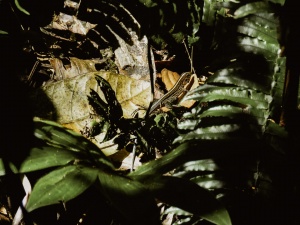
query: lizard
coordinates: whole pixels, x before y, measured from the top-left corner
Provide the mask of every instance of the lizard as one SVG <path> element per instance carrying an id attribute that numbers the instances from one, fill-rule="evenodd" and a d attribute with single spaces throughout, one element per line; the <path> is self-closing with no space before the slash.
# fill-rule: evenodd
<path id="1" fill-rule="evenodd" d="M 175 101 L 184 90 L 184 85 L 189 81 L 192 74 L 191 72 L 183 72 L 180 77 L 172 88 L 164 95 L 157 101 L 153 104 L 152 105 L 149 111 L 149 115 L 157 109 L 167 104 L 171 104 Z"/>

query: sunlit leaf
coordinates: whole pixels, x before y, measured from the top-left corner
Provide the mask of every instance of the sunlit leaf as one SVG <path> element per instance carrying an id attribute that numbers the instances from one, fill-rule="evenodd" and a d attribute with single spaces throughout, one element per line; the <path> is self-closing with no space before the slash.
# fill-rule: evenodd
<path id="1" fill-rule="evenodd" d="M 52 121 L 42 120 L 36 118 L 34 122 L 35 128 L 34 133 L 37 138 L 44 141 L 49 147 L 51 146 L 59 149 L 63 149 L 63 151 L 55 154 L 65 154 L 65 157 L 71 157 L 76 155 L 80 155 L 80 159 L 87 160 L 94 163 L 98 162 L 97 163 L 98 166 L 102 166 L 110 168 L 114 168 L 113 164 L 109 160 L 96 145 L 91 142 L 85 138 L 81 135 L 75 132 L 65 128 L 57 123 Z M 73 153 L 68 154 L 64 150 L 72 151 Z M 44 152 L 41 154 L 49 154 Z M 55 155 L 53 159 L 55 161 Z"/>
<path id="2" fill-rule="evenodd" d="M 58 15 L 54 14 L 53 19 L 49 25 L 46 27 L 49 29 L 54 29 L 66 31 L 69 31 L 73 33 L 82 35 L 86 35 L 89 31 L 97 26 L 97 24 L 93 24 L 85 21 L 80 20 L 75 16 L 74 16 L 60 12 Z"/>
<path id="3" fill-rule="evenodd" d="M 239 107 L 231 105 L 220 105 L 218 106 L 214 106 L 203 110 L 201 114 L 194 113 L 193 116 L 194 115 L 192 119 L 187 118 L 180 122 L 177 126 L 180 129 L 186 130 L 190 130 L 195 129 L 198 124 L 203 120 L 201 119 L 208 118 L 212 119 L 215 117 L 232 119 L 230 120 L 235 121 L 243 121 L 247 120 L 250 124 L 251 121 L 260 125 L 264 125 L 269 115 L 269 111 L 267 110 L 258 109 L 250 107 Z M 193 114 L 191 113 L 190 113 L 189 117 Z"/>
<path id="4" fill-rule="evenodd" d="M 261 75 L 260 80 L 258 83 L 256 77 L 254 78 L 250 76 L 247 76 L 249 73 L 240 70 L 240 68 L 225 68 L 221 70 L 219 70 L 207 79 L 207 83 L 213 84 L 216 83 L 229 84 L 234 85 L 242 87 L 249 88 L 256 90 L 262 90 L 266 93 L 269 93 L 271 88 L 271 77 L 266 77 L 268 76 Z"/>
<path id="5" fill-rule="evenodd" d="M 217 0 L 204 0 L 203 13 L 203 17 L 202 15 L 203 22 L 209 26 L 211 26 L 215 23 L 216 17 L 216 13 L 217 11 L 215 7 L 215 2 L 216 4 Z"/>
<path id="6" fill-rule="evenodd" d="M 248 129 L 237 124 L 225 124 L 223 125 L 219 125 L 206 127 L 202 128 L 198 128 L 186 134 L 180 136 L 174 140 L 174 143 L 181 143 L 185 141 L 192 140 L 205 140 L 203 139 L 212 140 L 228 140 L 234 141 L 238 139 L 242 140 L 242 139 L 255 136 L 255 131 L 254 133 L 250 133 L 250 129 Z M 261 131 L 257 130 L 258 134 L 256 135 L 261 135 Z M 258 128 L 255 129 L 259 129 L 259 126 Z"/>
<path id="7" fill-rule="evenodd" d="M 243 5 L 234 12 L 234 18 L 239 18 L 244 17 L 250 14 L 253 14 L 258 12 L 267 11 L 270 7 L 267 2 L 263 1 L 256 1 L 258 2 L 253 2 Z"/>
<path id="8" fill-rule="evenodd" d="M 276 24 L 278 27 L 278 19 L 274 18 L 274 14 L 268 13 L 260 13 L 256 15 L 253 15 L 249 18 L 244 19 L 242 23 L 238 26 L 237 30 L 238 32 L 243 34 L 254 38 L 258 38 L 259 40 L 264 41 L 268 43 L 272 43 L 277 44 L 277 29 Z M 261 20 L 261 23 L 259 23 L 259 20 Z"/>
<path id="9" fill-rule="evenodd" d="M 100 155 L 98 156 L 103 156 L 103 155 L 96 145 L 95 145 L 82 136 L 82 135 L 75 132 L 64 127 L 57 123 L 52 121 L 36 119 L 34 125 L 35 123 L 35 136 L 40 139 L 45 141 L 50 145 L 63 147 L 69 150 L 76 151 L 84 151 L 82 152 L 91 151 L 96 152 Z"/>
<path id="10" fill-rule="evenodd" d="M 78 165 L 70 165 L 55 170 L 44 176 L 38 180 L 33 189 L 28 202 L 26 208 L 29 212 L 41 207 L 54 204 L 58 204 L 60 202 L 66 202 L 76 197 L 82 193 L 96 181 L 98 170 L 87 167 L 83 167 Z"/>
<path id="11" fill-rule="evenodd" d="M 159 159 L 148 162 L 139 167 L 134 171 L 129 174 L 129 177 L 139 180 L 150 179 L 155 176 L 161 174 L 161 175 L 177 167 L 187 160 L 185 157 L 187 152 L 191 146 L 190 145 L 192 144 L 188 143 L 184 143 L 173 150 Z"/>
<path id="12" fill-rule="evenodd" d="M 43 169 L 51 167 L 64 165 L 76 159 L 80 159 L 82 156 L 82 154 L 80 158 L 80 154 L 72 151 L 62 149 L 62 148 L 51 147 L 45 146 L 46 147 L 35 148 L 31 149 L 29 157 L 26 158 L 21 165 L 20 170 L 20 172 L 24 173 Z"/>
<path id="13" fill-rule="evenodd" d="M 143 107 L 146 109 L 149 105 L 151 99 L 150 90 L 150 83 L 144 80 L 138 80 L 122 75 L 107 71 L 103 71 L 99 72 L 94 72 L 74 77 L 75 78 L 63 80 L 44 86 L 42 90 L 45 94 L 38 92 L 33 95 L 32 99 L 35 103 L 37 109 L 35 113 L 37 117 L 45 118 L 49 117 L 49 109 L 54 108 L 52 114 L 57 116 L 54 118 L 49 118 L 56 121 L 61 124 L 73 122 L 80 123 L 82 130 L 86 124 L 92 121 L 89 121 L 90 115 L 93 115 L 93 110 L 89 104 L 87 96 L 90 96 L 90 90 L 92 89 L 97 92 L 104 101 L 108 101 L 101 90 L 95 78 L 96 76 L 100 76 L 109 82 L 112 88 L 116 93 L 116 97 L 123 109 L 123 116 L 126 118 L 132 118 L 131 114 L 137 109 Z"/>
<path id="14" fill-rule="evenodd" d="M 96 64 L 101 62 L 99 61 L 101 60 L 93 59 L 89 59 L 85 60 L 76 58 L 74 57 L 70 57 L 69 60 L 70 65 L 66 68 L 62 60 L 58 58 L 53 58 L 49 59 L 49 61 L 55 72 L 55 76 L 57 80 L 61 80 L 71 78 L 76 76 L 90 72 L 97 72 L 96 68 Z"/>
<path id="15" fill-rule="evenodd" d="M 273 98 L 269 95 L 266 95 L 260 92 L 251 89 L 247 89 L 232 87 L 227 87 L 205 86 L 201 86 L 193 90 L 184 97 L 184 100 L 191 100 L 189 99 L 197 100 L 203 102 L 210 102 L 218 100 L 219 101 L 230 101 L 238 103 L 245 105 L 248 105 L 255 108 L 264 109 L 268 109 L 269 105 Z"/>
<path id="16" fill-rule="evenodd" d="M 206 158 L 211 158 L 223 155 L 223 154 L 227 155 L 237 151 L 245 153 L 251 149 L 253 151 L 254 146 L 257 146 L 257 142 L 253 141 L 253 138 L 236 138 L 234 142 L 230 139 L 210 140 L 192 140 L 184 142 L 162 157 L 144 164 L 128 175 L 131 178 L 136 180 L 143 181 L 153 178 L 158 175 L 162 175 L 176 168 L 184 163 L 189 161 L 198 160 Z"/>
<path id="17" fill-rule="evenodd" d="M 164 83 L 165 86 L 167 91 L 169 91 L 174 85 L 180 77 L 180 75 L 176 72 L 174 72 L 165 68 L 163 70 L 162 68 L 160 75 L 161 73 L 161 78 L 163 83 Z"/>
<path id="18" fill-rule="evenodd" d="M 278 43 L 271 43 L 258 40 L 260 39 L 245 37 L 243 37 L 238 38 L 238 44 L 242 50 L 243 50 L 246 52 L 250 52 L 255 54 L 262 55 L 268 59 L 270 60 L 274 60 L 278 57 L 278 53 L 280 48 Z"/>
<path id="19" fill-rule="evenodd" d="M 84 150 L 83 145 L 80 144 L 80 142 L 83 138 L 84 137 L 79 137 L 79 134 L 71 135 L 65 128 L 61 127 L 53 126 L 53 125 L 37 121 L 35 124 L 36 128 L 34 133 L 36 137 L 47 142 L 49 145 L 65 147 L 69 150 L 77 151 L 81 150 L 79 149 Z"/>
<path id="20" fill-rule="evenodd" d="M 227 179 L 221 176 L 214 173 L 211 174 L 195 176 L 192 177 L 191 180 L 192 181 L 199 185 L 201 187 L 210 190 L 231 188 L 230 184 L 228 177 Z"/>
<path id="21" fill-rule="evenodd" d="M 202 160 L 196 160 L 189 162 L 187 162 L 180 166 L 179 170 L 190 171 L 215 171 L 219 168 L 218 167 L 216 163 L 213 159 L 206 159 Z"/>

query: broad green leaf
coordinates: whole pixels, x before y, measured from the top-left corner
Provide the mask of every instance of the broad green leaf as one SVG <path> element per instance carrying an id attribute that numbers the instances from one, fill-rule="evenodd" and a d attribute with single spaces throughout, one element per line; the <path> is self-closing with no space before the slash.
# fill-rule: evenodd
<path id="1" fill-rule="evenodd" d="M 209 86 L 197 88 L 192 91 L 185 96 L 182 100 L 197 100 L 201 102 L 205 102 L 220 101 L 229 101 L 242 104 L 243 105 L 261 109 L 268 109 L 270 104 L 272 100 L 271 96 L 251 89 L 247 89 L 235 87 L 224 87 Z"/>
<path id="2" fill-rule="evenodd" d="M 97 177 L 98 170 L 92 168 L 84 167 L 77 165 L 70 165 L 65 167 L 59 168 L 53 171 L 39 179 L 35 185 L 29 198 L 26 208 L 29 212 L 41 207 L 59 203 L 60 202 L 66 202 L 76 197 L 85 191 L 89 187 L 94 183 Z"/>
<path id="3" fill-rule="evenodd" d="M 243 120 L 247 119 L 249 122 L 252 121 L 260 125 L 264 125 L 266 121 L 266 120 L 269 116 L 269 112 L 266 110 L 258 109 L 250 107 L 239 107 L 231 105 L 218 105 L 220 106 L 209 107 L 208 109 L 204 110 L 200 113 L 195 113 L 191 119 L 188 119 L 192 116 L 189 113 L 189 117 L 181 122 L 178 123 L 177 127 L 180 129 L 186 130 L 190 130 L 195 129 L 198 124 L 200 123 L 203 118 L 215 118 L 213 117 L 228 118 L 234 120 Z"/>
<path id="4" fill-rule="evenodd" d="M 47 142 L 48 144 L 56 146 L 62 146 L 74 151 L 85 150 L 88 145 L 91 145 L 86 138 L 85 138 L 81 135 L 73 131 L 68 129 L 53 121 L 47 120 L 42 120 L 35 118 L 34 121 L 35 128 L 35 132 L 34 133 L 36 137 Z"/>
<path id="5" fill-rule="evenodd" d="M 35 136 L 40 139 L 46 141 L 49 145 L 66 148 L 66 149 L 78 152 L 86 152 L 90 151 L 95 153 L 100 156 L 104 156 L 104 155 L 97 146 L 88 140 L 80 134 L 68 129 L 53 121 L 45 120 L 35 119 Z"/>
<path id="6" fill-rule="evenodd" d="M 215 22 L 216 18 L 215 19 L 217 10 L 216 10 L 214 6 L 217 1 L 218 0 L 204 0 L 203 13 L 202 19 L 204 23 L 208 26 L 213 26 Z"/>
<path id="7" fill-rule="evenodd" d="M 249 17 L 245 18 L 242 22 L 237 28 L 238 32 L 254 38 L 258 38 L 260 40 L 269 43 L 277 44 L 278 40 L 277 28 L 279 25 L 278 19 L 274 17 L 274 14 L 270 13 L 257 13 L 259 14 L 252 15 Z"/>
<path id="8" fill-rule="evenodd" d="M 34 123 L 35 125 L 35 129 L 34 133 L 37 138 L 42 140 L 46 142 L 50 146 L 67 150 L 71 151 L 75 153 L 81 153 L 80 159 L 87 160 L 94 163 L 94 165 L 106 168 L 115 168 L 111 162 L 97 146 L 85 138 L 81 135 L 62 126 L 55 122 L 46 120 L 35 119 Z"/>
<path id="9" fill-rule="evenodd" d="M 233 139 L 207 140 L 196 140 L 194 139 L 183 143 L 179 145 L 173 150 L 162 157 L 156 160 L 151 161 L 140 166 L 134 171 L 129 174 L 128 176 L 133 179 L 141 181 L 152 179 L 158 175 L 162 175 L 178 167 L 184 163 L 190 161 L 203 159 L 217 157 L 227 156 L 234 153 L 242 154 L 244 155 L 249 152 L 253 153 L 253 149 L 257 149 L 258 145 L 261 142 L 249 137 L 246 138 L 236 138 L 233 143 Z"/>
<path id="10" fill-rule="evenodd" d="M 238 67 L 234 68 L 226 68 L 216 71 L 213 75 L 208 78 L 206 82 L 209 84 L 224 84 L 233 85 L 241 87 L 253 89 L 258 91 L 262 91 L 268 94 L 269 92 L 270 94 L 272 77 L 271 76 L 267 76 L 263 74 L 258 78 L 257 76 L 252 76 L 251 77 L 250 72 L 244 70 Z"/>
<path id="11" fill-rule="evenodd" d="M 156 160 L 154 160 L 144 164 L 136 169 L 135 171 L 131 172 L 128 176 L 134 179 L 141 180 L 150 179 L 158 175 L 161 175 L 177 167 L 188 160 L 185 158 L 187 155 L 188 150 L 191 148 L 192 144 L 190 143 L 183 143 L 183 144 L 179 146 L 167 154 L 160 158 Z"/>
<path id="12" fill-rule="evenodd" d="M 192 140 L 203 139 L 212 140 L 216 140 L 225 139 L 233 141 L 239 139 L 243 139 L 251 136 L 252 137 L 255 135 L 248 132 L 250 132 L 247 128 L 245 131 L 243 127 L 238 124 L 225 124 L 223 125 L 219 125 L 201 128 L 198 128 L 186 134 L 180 136 L 174 140 L 174 143 L 181 143 L 185 141 Z"/>
<path id="13" fill-rule="evenodd" d="M 264 41 L 270 43 L 277 43 L 277 37 L 273 35 L 275 34 L 276 36 L 276 29 L 275 31 L 271 31 L 265 28 L 264 29 L 260 27 L 255 24 L 251 24 L 247 23 L 238 26 L 237 29 L 238 32 L 243 34 L 254 38 L 258 38 L 260 41 Z"/>
<path id="14" fill-rule="evenodd" d="M 213 173 L 211 174 L 198 176 L 194 176 L 191 180 L 192 181 L 199 185 L 199 186 L 208 190 L 210 190 L 231 188 L 229 184 L 228 177 L 227 180 Z M 226 172 L 229 173 L 229 171 Z"/>
<path id="15" fill-rule="evenodd" d="M 66 129 L 66 128 L 61 127 L 57 127 L 52 125 L 41 122 L 37 122 L 35 123 L 36 127 L 34 133 L 36 137 L 44 141 L 49 145 L 59 147 L 63 147 L 69 150 L 77 152 L 86 150 L 83 147 L 81 142 L 80 142 L 83 137 L 82 138 L 77 134 L 75 135 L 71 135 Z"/>
<path id="16" fill-rule="evenodd" d="M 227 211 L 224 207 L 210 192 L 194 183 L 188 180 L 181 178 L 166 176 L 160 176 L 153 179 L 146 181 L 145 184 L 150 191 L 154 194 L 156 198 L 170 205 L 175 206 L 199 216 L 204 219 L 218 225 L 231 225 L 230 217 Z"/>
<path id="17" fill-rule="evenodd" d="M 200 117 L 198 118 L 213 117 L 227 117 L 233 119 L 239 116 L 243 118 L 252 117 L 256 118 L 255 119 L 257 123 L 261 125 L 265 124 L 267 117 L 268 119 L 269 113 L 267 110 L 259 109 L 251 107 L 247 107 L 243 108 L 244 107 L 238 107 L 231 105 L 221 105 L 219 106 L 211 107 L 201 113 Z"/>
<path id="18" fill-rule="evenodd" d="M 244 37 L 239 37 L 238 39 L 238 43 L 237 43 L 241 50 L 252 53 L 260 55 L 263 55 L 267 60 L 271 60 L 275 61 L 278 56 L 278 53 L 280 49 L 280 47 L 278 43 L 267 42 L 261 41 L 260 40 L 256 38 Z"/>
<path id="19" fill-rule="evenodd" d="M 20 172 L 24 173 L 43 169 L 51 167 L 65 165 L 70 162 L 76 160 L 84 159 L 84 157 L 78 153 L 60 148 L 58 148 L 50 146 L 45 146 L 41 147 L 36 147 L 31 149 L 29 157 L 26 158 L 21 165 L 20 170 Z"/>
<path id="20" fill-rule="evenodd" d="M 113 206 L 132 224 L 141 224 L 150 225 L 159 224 L 159 212 L 153 197 L 145 188 L 142 184 L 135 180 L 117 175 L 113 174 L 109 174 L 105 172 L 100 171 L 98 176 L 100 183 L 100 191 Z"/>
<path id="21" fill-rule="evenodd" d="M 257 164 L 255 160 L 253 160 L 253 151 L 250 156 L 245 155 L 240 157 L 233 157 L 230 155 L 225 156 L 219 159 L 217 158 L 197 160 L 190 161 L 185 163 L 176 169 L 176 170 L 172 175 L 176 177 L 182 178 L 189 179 L 196 183 L 202 187 L 209 190 L 222 189 L 234 189 L 237 187 L 245 188 L 253 178 L 253 174 L 257 169 Z"/>
<path id="22" fill-rule="evenodd" d="M 187 119 L 189 118 L 185 119 L 179 123 L 178 122 L 177 128 L 181 130 L 192 130 L 196 128 L 201 121 L 201 119 Z"/>
<path id="23" fill-rule="evenodd" d="M 264 1 L 257 1 L 255 2 L 254 2 L 243 5 L 234 12 L 234 18 L 236 19 L 244 17 L 250 14 L 253 14 L 258 12 L 267 11 L 271 8 L 270 7 L 268 3 Z"/>
<path id="24" fill-rule="evenodd" d="M 187 174 L 197 172 L 197 174 L 201 175 L 203 173 L 205 174 L 210 173 L 208 174 L 214 173 L 220 169 L 216 162 L 212 159 L 204 159 L 200 160 L 195 160 L 184 163 L 176 169 L 176 170 L 172 175 L 176 177 L 185 178 L 189 178 Z"/>

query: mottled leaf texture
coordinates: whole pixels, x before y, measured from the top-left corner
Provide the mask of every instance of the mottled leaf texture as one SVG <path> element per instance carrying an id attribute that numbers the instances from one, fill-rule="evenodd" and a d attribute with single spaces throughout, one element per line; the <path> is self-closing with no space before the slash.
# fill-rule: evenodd
<path id="1" fill-rule="evenodd" d="M 101 90 L 102 90 L 106 100 L 108 103 L 108 116 L 109 116 L 111 121 L 116 121 L 120 119 L 123 115 L 122 107 L 121 106 L 116 97 L 116 94 L 109 84 L 105 79 L 100 76 L 96 76 L 95 79 L 96 79 L 98 84 L 101 88 Z"/>
<path id="2" fill-rule="evenodd" d="M 70 200 L 76 197 L 85 191 L 89 187 L 94 183 L 97 177 L 97 170 L 92 168 L 84 167 L 77 165 L 70 165 L 65 167 L 59 168 L 53 171 L 39 179 L 35 185 L 30 196 L 28 203 L 26 208 L 29 212 L 41 207 L 56 204 L 60 202 L 65 202 Z"/>
<path id="3" fill-rule="evenodd" d="M 124 117 L 131 118 L 131 114 L 137 109 L 148 107 L 151 100 L 150 89 L 150 82 L 143 80 L 138 80 L 108 71 L 101 71 L 97 72 L 93 72 L 78 76 L 71 79 L 62 80 L 42 87 L 44 94 L 39 93 L 39 92 L 32 96 L 32 100 L 35 101 L 38 108 L 35 113 L 38 117 L 55 120 L 59 123 L 64 124 L 74 122 L 85 121 L 93 112 L 86 97 L 90 95 L 90 90 L 92 89 L 99 94 L 103 101 L 108 103 L 110 99 L 106 99 L 105 96 L 98 83 L 96 77 L 100 76 L 108 82 L 115 93 L 116 98 L 122 107 Z M 55 112 L 49 112 L 50 106 L 46 105 L 48 101 L 55 107 Z M 56 118 L 50 118 L 46 113 L 56 114 Z M 87 123 L 81 122 L 83 127 Z"/>

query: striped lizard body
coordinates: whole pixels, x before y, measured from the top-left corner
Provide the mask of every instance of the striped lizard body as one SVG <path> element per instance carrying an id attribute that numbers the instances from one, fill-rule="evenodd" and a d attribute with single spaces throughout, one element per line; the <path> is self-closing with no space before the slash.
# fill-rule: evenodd
<path id="1" fill-rule="evenodd" d="M 152 105 L 149 111 L 149 115 L 150 114 L 159 108 L 166 105 L 166 104 L 170 104 L 174 103 L 174 102 L 184 90 L 184 86 L 186 85 L 189 80 L 192 74 L 193 73 L 187 72 L 186 72 L 182 74 L 173 87 L 164 95 L 157 101 L 153 104 Z"/>

